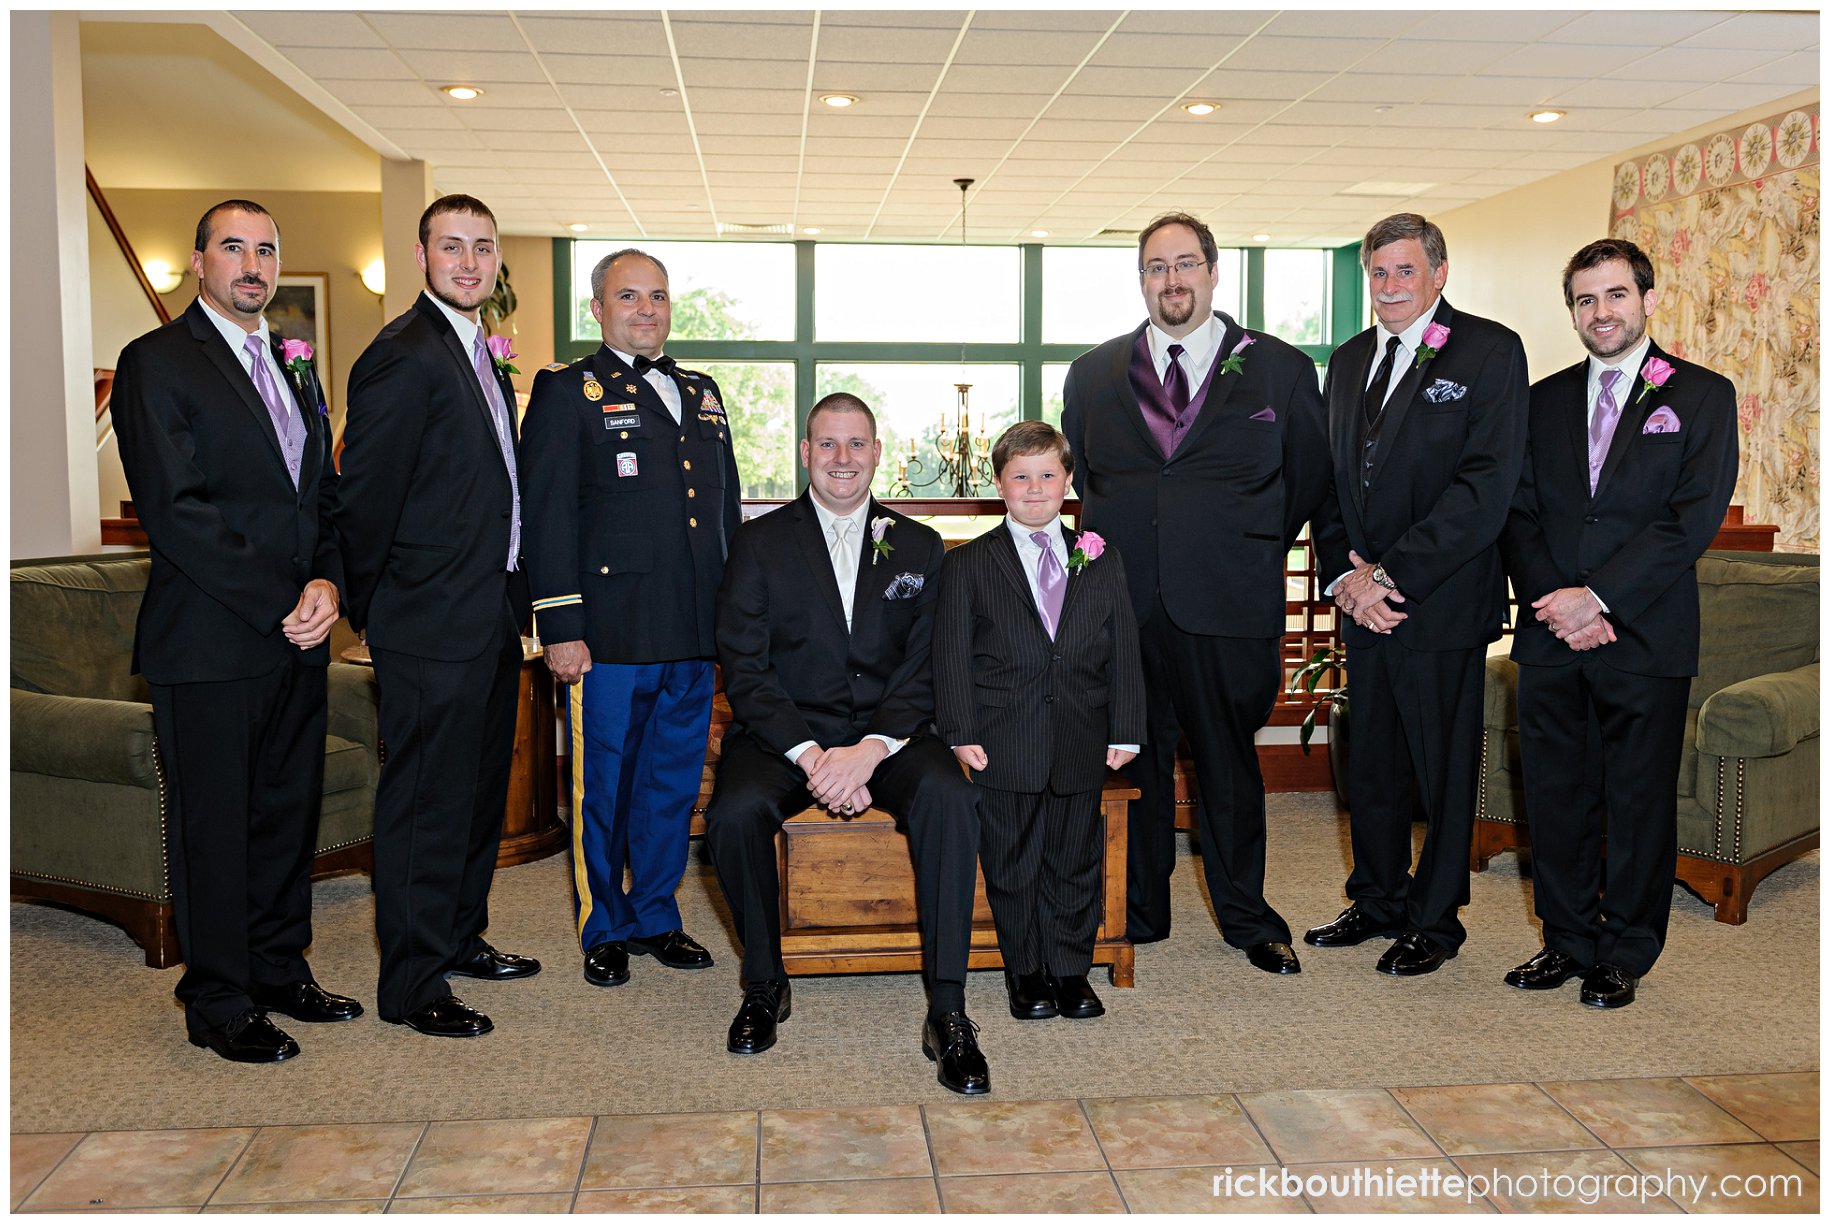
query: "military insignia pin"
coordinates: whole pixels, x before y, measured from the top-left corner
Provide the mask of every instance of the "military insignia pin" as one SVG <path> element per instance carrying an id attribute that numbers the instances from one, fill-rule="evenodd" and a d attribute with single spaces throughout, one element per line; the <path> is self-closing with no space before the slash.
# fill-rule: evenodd
<path id="1" fill-rule="evenodd" d="M 602 399 L 604 394 L 604 387 L 594 377 L 587 377 L 583 384 L 583 393 L 588 400 L 596 402 Z"/>

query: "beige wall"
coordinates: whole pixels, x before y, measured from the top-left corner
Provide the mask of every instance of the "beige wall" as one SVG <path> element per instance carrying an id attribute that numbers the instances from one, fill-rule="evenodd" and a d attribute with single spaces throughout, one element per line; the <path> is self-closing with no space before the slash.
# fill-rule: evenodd
<path id="1" fill-rule="evenodd" d="M 520 358 L 515 364 L 521 373 L 512 379 L 518 393 L 530 393 L 535 374 L 545 365 L 555 360 L 552 254 L 553 238 L 504 236 L 501 245 L 503 259 L 511 274 L 511 281 L 517 296 L 517 310 L 508 322 L 508 329 Z"/>
<path id="2" fill-rule="evenodd" d="M 1533 380 L 1577 361 L 1583 354 L 1562 301 L 1560 271 L 1567 258 L 1584 244 L 1609 234 L 1613 167 L 1632 156 L 1653 151 L 1817 101 L 1820 92 L 1814 89 L 1633 148 L 1541 181 L 1431 218 L 1443 228 L 1450 252 L 1450 275 L 1444 294 L 1459 308 L 1500 320 L 1521 334 Z"/>

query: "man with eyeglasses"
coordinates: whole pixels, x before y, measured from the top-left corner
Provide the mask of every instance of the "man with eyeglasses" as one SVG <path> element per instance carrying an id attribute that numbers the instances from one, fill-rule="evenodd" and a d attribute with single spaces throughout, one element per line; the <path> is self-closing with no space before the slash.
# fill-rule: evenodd
<path id="1" fill-rule="evenodd" d="M 1076 488 L 1083 498 L 1082 526 L 1106 536 L 1123 554 L 1139 629 L 1148 703 L 1147 740 L 1131 774 L 1142 795 L 1130 807 L 1127 884 L 1127 937 L 1134 943 L 1158 942 L 1170 933 L 1169 882 L 1175 863 L 1173 768 L 1180 735 L 1188 736 L 1200 791 L 1199 834 L 1206 880 L 1223 937 L 1263 972 L 1299 973 L 1288 925 L 1264 897 L 1266 801 L 1253 736 L 1269 719 L 1282 682 L 1279 642 L 1285 627 L 1284 557 L 1305 521 L 1318 541 L 1340 532 L 1315 364 L 1298 349 L 1212 309 L 1218 248 L 1208 227 L 1192 215 L 1171 212 L 1152 221 L 1138 236 L 1140 283 L 1149 319 L 1133 332 L 1108 341 L 1074 361 L 1067 378 L 1062 426 L 1077 456 Z"/>

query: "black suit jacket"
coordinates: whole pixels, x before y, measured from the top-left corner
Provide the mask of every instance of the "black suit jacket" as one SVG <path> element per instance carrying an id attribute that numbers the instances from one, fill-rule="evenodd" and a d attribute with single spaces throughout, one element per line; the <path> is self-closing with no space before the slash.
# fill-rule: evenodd
<path id="1" fill-rule="evenodd" d="M 1405 371 L 1388 398 L 1369 491 L 1362 488 L 1361 467 L 1364 392 L 1379 352 L 1375 329 L 1368 329 L 1339 346 L 1331 357 L 1324 390 L 1346 546 L 1319 548 L 1320 582 L 1329 583 L 1349 569 L 1348 547 L 1366 561 L 1383 563 L 1406 602 L 1392 605 L 1409 617 L 1394 629 L 1392 638 L 1416 650 L 1465 649 L 1498 639 L 1509 611 L 1497 541 L 1518 482 L 1526 434 L 1527 374 L 1523 346 L 1515 333 L 1496 322 L 1454 310 L 1441 298 L 1433 319 L 1451 332 L 1436 356 Z M 1352 646 L 1373 646 L 1381 636 L 1343 617 L 1343 637 Z"/>
<path id="2" fill-rule="evenodd" d="M 1529 450 L 1501 545 L 1521 608 L 1511 656 L 1520 662 L 1551 666 L 1570 663 L 1578 656 L 1532 615 L 1530 603 L 1556 588 L 1588 586 L 1607 604 L 1618 641 L 1598 648 L 1609 665 L 1631 673 L 1661 676 L 1694 676 L 1698 658 L 1698 596 L 1694 564 L 1719 530 L 1739 473 L 1735 391 L 1728 379 L 1703 367 L 1670 357 L 1654 343 L 1647 351 L 1675 367 L 1665 385 L 1640 397 L 1644 381 L 1629 389 L 1593 496 L 1588 487 L 1587 359 L 1550 376 L 1531 387 Z M 1680 425 L 1676 432 L 1644 433 L 1648 419 L 1662 407 L 1671 410 Z"/>
<path id="3" fill-rule="evenodd" d="M 732 730 L 747 732 L 762 748 L 778 754 L 811 739 L 824 748 L 853 745 L 870 733 L 903 739 L 931 731 L 935 711 L 930 663 L 934 603 L 945 548 L 937 532 L 872 500 L 865 522 L 887 515 L 892 521 L 884 537 L 892 551 L 879 557 L 864 540 L 854 595 L 852 626 L 848 633 L 827 546 L 808 493 L 790 504 L 744 523 L 735 534 L 718 599 L 717 644 L 725 692 L 733 713 Z"/>
<path id="4" fill-rule="evenodd" d="M 365 632 L 370 646 L 448 662 L 474 658 L 493 642 L 500 629 L 511 530 L 512 490 L 487 404 L 469 355 L 439 308 L 423 292 L 409 311 L 387 324 L 357 361 L 351 373 L 336 516 L 348 582 L 348 612 L 352 627 Z M 514 583 L 516 621 L 526 620 L 525 583 Z M 515 399 L 512 385 L 498 372 L 498 380 L 513 423 Z"/>
<path id="5" fill-rule="evenodd" d="M 151 570 L 138 618 L 133 667 L 151 683 L 166 684 L 243 679 L 267 673 L 291 658 L 323 666 L 329 658 L 325 643 L 301 654 L 279 628 L 309 580 L 320 578 L 345 586 L 329 512 L 338 487 L 316 380 L 286 371 L 281 387 L 292 395 L 308 429 L 297 490 L 293 487 L 269 412 L 240 361 L 196 300 L 179 318 L 131 342 L 118 358 L 111 409 L 122 463 L 151 551 Z"/>
<path id="6" fill-rule="evenodd" d="M 710 375 L 677 369 L 673 376 L 682 400 L 682 420 L 677 426 L 656 390 L 604 345 L 567 367 L 538 373 L 523 428 L 523 506 L 528 574 L 541 637 L 548 642 L 585 641 L 596 662 L 634 664 L 713 657 L 715 602 L 730 541 L 741 521 L 741 488 L 722 393 Z M 600 398 L 585 394 L 589 374 Z"/>
<path id="7" fill-rule="evenodd" d="M 1152 615 L 1158 593 L 1175 624 L 1189 633 L 1252 638 L 1280 637 L 1286 626 L 1284 572 L 1287 550 L 1306 521 L 1318 540 L 1339 535 L 1339 514 L 1332 495 L 1328 450 L 1314 361 L 1268 333 L 1249 331 L 1218 311 L 1225 333 L 1215 362 L 1223 361 L 1245 335 L 1253 337 L 1238 373 L 1215 372 L 1203 410 L 1173 456 L 1166 460 L 1149 430 L 1128 376 L 1133 348 L 1146 326 L 1102 344 L 1074 361 L 1067 376 L 1062 428 L 1076 457 L 1075 486 L 1083 499 L 1081 525 L 1102 535 L 1124 555 L 1133 605 L 1140 622 Z M 1269 411 L 1275 419 L 1253 419 Z"/>
<path id="8" fill-rule="evenodd" d="M 1066 794 L 1099 789 L 1106 775 L 1106 747 L 1145 741 L 1145 703 L 1136 625 L 1117 548 L 1070 572 L 1056 637 L 1047 635 L 1007 523 L 1000 522 L 985 534 L 949 552 L 942 568 L 934 641 L 934 678 L 939 736 L 949 748 L 978 743 L 987 752 L 988 768 L 970 773 L 975 781 L 1001 790 Z M 1066 529 L 1070 557 L 1081 533 Z"/>

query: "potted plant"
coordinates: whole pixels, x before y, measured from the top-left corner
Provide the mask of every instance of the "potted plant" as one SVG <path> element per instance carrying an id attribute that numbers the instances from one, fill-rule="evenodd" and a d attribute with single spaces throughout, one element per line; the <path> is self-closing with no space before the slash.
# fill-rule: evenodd
<path id="1" fill-rule="evenodd" d="M 1338 646 L 1318 648 L 1311 660 L 1292 675 L 1289 687 L 1291 692 L 1300 691 L 1312 699 L 1311 706 L 1300 728 L 1300 743 L 1305 754 L 1309 752 L 1319 712 L 1324 705 L 1329 707 L 1328 723 L 1329 727 L 1328 751 L 1334 789 L 1339 805 L 1348 806 L 1347 788 L 1349 723 L 1348 694 L 1344 651 Z M 1334 684 L 1316 697 L 1317 684 L 1325 675 L 1333 678 Z"/>

